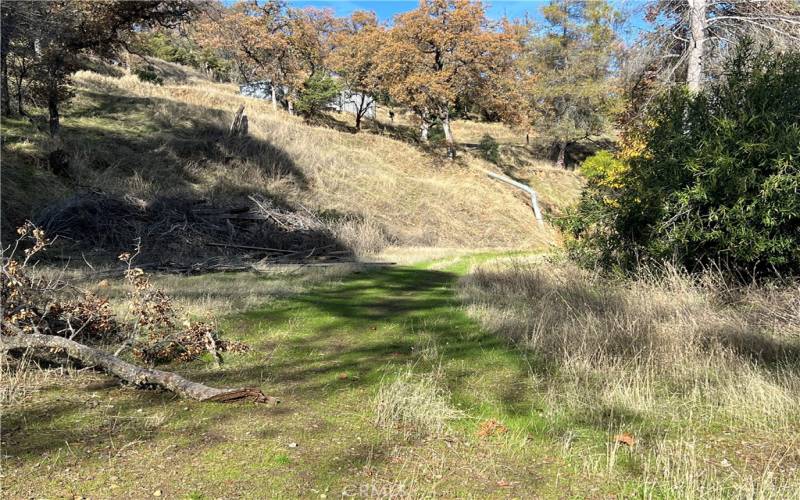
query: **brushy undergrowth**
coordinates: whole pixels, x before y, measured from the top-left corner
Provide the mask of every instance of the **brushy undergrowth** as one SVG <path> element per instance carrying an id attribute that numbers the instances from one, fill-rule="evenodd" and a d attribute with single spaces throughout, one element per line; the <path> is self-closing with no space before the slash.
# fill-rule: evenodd
<path id="1" fill-rule="evenodd" d="M 800 282 L 730 287 L 717 275 L 693 277 L 671 268 L 641 273 L 636 279 L 613 281 L 567 263 L 547 264 L 517 261 L 484 266 L 462 280 L 460 290 L 472 314 L 492 331 L 511 340 L 535 360 L 531 375 L 545 399 L 544 415 L 555 434 L 562 434 L 571 426 L 590 425 L 610 432 L 632 430 L 640 441 L 624 462 L 639 472 L 645 496 L 685 498 L 728 496 L 755 498 L 785 498 L 800 494 L 799 455 L 796 445 L 800 437 Z M 579 450 L 573 458 L 587 466 Z M 692 453 L 685 452 L 690 443 Z"/>
<path id="2" fill-rule="evenodd" d="M 800 154 L 800 126 L 796 117 L 800 114 L 800 56 L 762 48 L 746 43 L 738 47 L 724 66 L 724 76 L 696 95 L 679 86 L 652 100 L 642 124 L 630 124 L 623 153 L 618 160 L 607 154 L 594 156 L 581 167 L 589 180 L 578 204 L 566 217 L 553 219 L 570 237 L 568 244 L 571 256 L 589 267 L 600 266 L 634 272 L 642 262 L 670 261 L 692 270 L 718 266 L 740 277 L 759 276 L 777 277 L 800 274 L 800 203 L 797 195 L 800 177 L 797 159 Z"/>

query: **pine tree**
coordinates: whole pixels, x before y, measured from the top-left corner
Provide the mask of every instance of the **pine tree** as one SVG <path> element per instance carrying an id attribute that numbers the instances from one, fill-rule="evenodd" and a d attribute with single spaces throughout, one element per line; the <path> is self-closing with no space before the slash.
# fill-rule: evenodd
<path id="1" fill-rule="evenodd" d="M 604 1 L 555 0 L 542 9 L 546 23 L 541 32 L 529 41 L 530 50 L 526 56 L 529 72 L 537 77 L 532 89 L 530 106 L 532 125 L 551 141 L 557 152 L 557 167 L 565 168 L 565 152 L 569 143 L 603 133 L 609 127 L 609 119 L 619 106 L 620 96 L 612 71 L 620 45 L 614 26 L 621 21 L 621 14 Z"/>

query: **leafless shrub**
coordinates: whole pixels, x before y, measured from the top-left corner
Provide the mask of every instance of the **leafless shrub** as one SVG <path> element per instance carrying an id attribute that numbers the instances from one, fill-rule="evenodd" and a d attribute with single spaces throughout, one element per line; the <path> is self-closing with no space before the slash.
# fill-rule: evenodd
<path id="1" fill-rule="evenodd" d="M 81 342 L 95 344 L 114 344 L 127 337 L 117 354 L 132 345 L 134 356 L 151 364 L 158 362 L 175 360 L 190 361 L 209 351 L 221 363 L 220 353 L 225 351 L 240 352 L 248 349 L 244 344 L 221 339 L 214 325 L 209 322 L 185 322 L 179 326 L 178 315 L 169 296 L 151 283 L 147 274 L 132 265 L 137 254 L 124 253 L 119 257 L 127 266 L 125 277 L 131 287 L 131 312 L 134 319 L 133 326 L 117 321 L 106 299 L 75 287 L 60 278 L 49 280 L 41 276 L 32 278 L 29 272 L 30 258 L 51 244 L 43 231 L 30 222 L 18 229 L 20 238 L 8 255 L 2 255 L 1 295 L 4 306 L 2 320 L 5 335 L 8 327 L 18 328 L 21 335 L 32 333 L 61 336 Z M 33 244 L 23 252 L 26 257 L 20 261 L 15 255 L 21 246 L 29 241 Z"/>
<path id="2" fill-rule="evenodd" d="M 0 297 L 3 303 L 2 320 L 4 324 L 13 324 L 26 333 L 41 333 L 63 336 L 78 340 L 112 341 L 118 330 L 118 325 L 113 316 L 106 300 L 96 296 L 89 291 L 77 289 L 57 277 L 51 280 L 41 277 L 32 277 L 29 273 L 29 263 L 34 256 L 51 244 L 43 230 L 28 222 L 17 230 L 19 238 L 8 252 L 0 256 L 2 260 L 2 268 L 0 272 Z M 23 249 L 24 259 L 16 257 L 21 245 L 29 243 L 30 247 Z M 72 291 L 71 297 L 60 293 L 66 290 Z"/>
<path id="3" fill-rule="evenodd" d="M 220 352 L 243 352 L 249 349 L 246 345 L 239 342 L 222 340 L 219 336 L 216 328 L 211 323 L 185 321 L 183 325 L 178 326 L 177 315 L 171 298 L 161 289 L 152 284 L 147 274 L 141 269 L 132 266 L 138 253 L 123 253 L 118 258 L 128 266 L 125 277 L 132 290 L 131 295 L 132 312 L 135 319 L 134 331 L 132 335 L 133 353 L 135 357 L 150 364 L 175 360 L 190 361 L 208 352 L 214 356 L 219 365 L 221 362 Z"/>

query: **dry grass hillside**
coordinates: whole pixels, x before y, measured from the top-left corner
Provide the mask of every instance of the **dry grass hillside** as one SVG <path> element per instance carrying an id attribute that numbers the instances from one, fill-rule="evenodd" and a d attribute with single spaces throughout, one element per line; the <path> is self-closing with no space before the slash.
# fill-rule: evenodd
<path id="1" fill-rule="evenodd" d="M 41 217 L 42 210 L 78 192 L 94 191 L 143 205 L 159 200 L 204 200 L 229 207 L 255 194 L 292 210 L 309 210 L 335 221 L 337 239 L 361 253 L 370 253 L 390 244 L 401 245 L 479 248 L 537 248 L 550 243 L 556 235 L 537 228 L 523 194 L 486 177 L 485 171 L 498 168 L 466 151 L 455 164 L 402 139 L 386 127 L 373 125 L 371 131 L 353 134 L 332 116 L 333 126 L 313 126 L 282 111 L 274 111 L 269 103 L 237 95 L 236 85 L 212 83 L 184 67 L 159 62 L 159 69 L 166 78 L 163 86 L 144 83 L 135 76 L 112 69 L 78 72 L 74 78 L 76 96 L 63 116 L 63 141 L 70 160 L 67 178 L 48 172 L 45 152 L 52 148 L 45 135 L 23 120 L 5 120 L 3 130 L 3 224 L 5 233 L 22 219 Z M 248 115 L 250 135 L 246 140 L 226 136 L 234 111 L 243 104 Z M 548 179 L 543 179 L 542 192 L 574 192 L 577 185 L 547 187 Z M 115 215 L 102 207 L 106 217 Z"/>

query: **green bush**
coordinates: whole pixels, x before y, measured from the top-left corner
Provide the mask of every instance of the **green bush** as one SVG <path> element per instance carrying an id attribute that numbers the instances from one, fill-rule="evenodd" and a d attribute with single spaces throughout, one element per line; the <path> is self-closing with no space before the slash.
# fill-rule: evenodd
<path id="1" fill-rule="evenodd" d="M 301 89 L 295 106 L 298 112 L 307 116 L 315 115 L 334 101 L 341 94 L 341 89 L 336 80 L 329 76 L 322 73 L 315 73 L 306 80 Z"/>
<path id="2" fill-rule="evenodd" d="M 429 126 L 428 136 L 428 140 L 431 145 L 438 146 L 445 144 L 446 138 L 442 122 L 437 119 Z"/>
<path id="3" fill-rule="evenodd" d="M 148 36 L 143 34 L 144 39 L 143 41 L 144 49 L 148 55 L 159 58 L 166 61 L 186 65 L 197 66 L 197 61 L 192 49 L 187 46 L 186 42 L 180 43 L 175 39 L 164 33 L 154 33 Z"/>
<path id="4" fill-rule="evenodd" d="M 162 77 L 158 74 L 153 66 L 148 65 L 134 70 L 134 73 L 141 81 L 157 85 L 163 85 L 164 81 Z"/>
<path id="5" fill-rule="evenodd" d="M 499 146 L 496 140 L 489 134 L 484 134 L 478 146 L 479 149 L 483 158 L 491 163 L 498 164 L 500 160 Z"/>
<path id="6" fill-rule="evenodd" d="M 724 67 L 724 76 L 696 96 L 678 87 L 658 98 L 650 109 L 642 139 L 644 150 L 628 160 L 613 182 L 603 181 L 598 165 L 609 160 L 596 158 L 582 167 L 590 179 L 579 203 L 558 223 L 572 238 L 569 247 L 572 255 L 585 263 L 630 269 L 647 260 L 671 260 L 692 270 L 714 263 L 739 275 L 800 273 L 800 53 L 778 54 L 768 49 L 756 50 L 749 42 L 741 45 Z"/>
<path id="7" fill-rule="evenodd" d="M 167 61 L 193 67 L 202 70 L 211 70 L 219 77 L 224 77 L 228 72 L 230 63 L 218 57 L 209 49 L 202 49 L 190 39 L 163 32 L 145 32 L 140 34 L 138 49 L 144 54 Z"/>
<path id="8" fill-rule="evenodd" d="M 620 175 L 626 171 L 625 163 L 619 159 L 611 152 L 605 150 L 601 150 L 584 160 L 578 171 L 590 181 L 599 184 L 615 184 Z"/>

